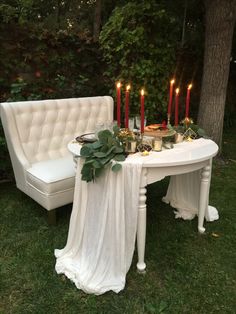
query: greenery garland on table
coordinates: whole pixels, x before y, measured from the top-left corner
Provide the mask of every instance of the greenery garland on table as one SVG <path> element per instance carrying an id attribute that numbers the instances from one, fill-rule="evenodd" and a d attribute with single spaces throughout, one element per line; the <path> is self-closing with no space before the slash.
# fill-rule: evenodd
<path id="1" fill-rule="evenodd" d="M 85 160 L 81 171 L 82 179 L 87 182 L 93 181 L 100 176 L 104 169 L 111 165 L 112 161 L 120 162 L 124 161 L 126 157 L 125 150 L 124 141 L 123 143 L 119 136 L 120 131 L 119 127 L 115 126 L 114 127 L 112 132 L 108 130 L 103 130 L 98 133 L 98 138 L 97 142 L 84 144 L 81 149 L 80 152 L 81 157 L 85 158 Z M 115 172 L 119 171 L 122 167 L 120 163 L 115 163 L 110 169 Z"/>

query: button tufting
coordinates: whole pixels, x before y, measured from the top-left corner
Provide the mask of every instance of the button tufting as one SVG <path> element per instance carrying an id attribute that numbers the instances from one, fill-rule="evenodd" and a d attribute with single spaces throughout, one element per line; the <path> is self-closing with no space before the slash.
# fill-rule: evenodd
<path id="1" fill-rule="evenodd" d="M 87 132 L 94 132 L 97 121 L 112 121 L 113 111 L 110 97 L 105 96 L 101 97 L 77 98 L 56 100 L 32 101 L 14 103 L 13 109 L 16 116 L 16 127 L 26 156 L 30 162 L 40 161 L 50 159 L 61 157 L 68 155 L 67 145 L 74 137 Z"/>

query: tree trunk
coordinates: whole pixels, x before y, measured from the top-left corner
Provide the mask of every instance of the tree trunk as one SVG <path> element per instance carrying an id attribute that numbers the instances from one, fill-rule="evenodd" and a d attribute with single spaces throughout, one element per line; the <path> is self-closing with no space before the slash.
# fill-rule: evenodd
<path id="1" fill-rule="evenodd" d="M 236 15 L 236 0 L 205 0 L 206 16 L 205 42 L 204 65 L 202 83 L 199 112 L 198 117 L 198 123 L 206 132 L 219 146 L 221 151 L 221 148 L 225 102 L 226 98 L 230 61 L 233 34 Z"/>
<path id="2" fill-rule="evenodd" d="M 101 12 L 102 4 L 102 0 L 96 0 L 95 12 L 94 17 L 94 21 L 93 34 L 93 38 L 94 42 L 97 42 L 99 38 L 101 23 Z"/>

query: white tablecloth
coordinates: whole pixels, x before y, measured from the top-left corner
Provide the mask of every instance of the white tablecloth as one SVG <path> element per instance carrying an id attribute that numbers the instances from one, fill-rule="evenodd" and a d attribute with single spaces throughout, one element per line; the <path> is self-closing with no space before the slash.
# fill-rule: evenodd
<path id="1" fill-rule="evenodd" d="M 126 275 L 130 267 L 134 250 L 137 227 L 139 192 L 141 181 L 142 167 L 158 164 L 168 164 L 168 160 L 184 162 L 184 158 L 191 158 L 204 148 L 207 143 L 203 138 L 192 143 L 182 143 L 176 149 L 159 153 L 153 153 L 146 157 L 142 157 L 138 154 L 130 155 L 122 165 L 122 170 L 116 173 L 108 169 L 94 182 L 87 183 L 81 180 L 81 158 L 78 159 L 74 200 L 69 229 L 67 243 L 64 249 L 54 251 L 57 259 L 55 268 L 58 273 L 63 273 L 75 283 L 76 287 L 88 293 L 101 294 L 111 290 L 117 293 L 124 288 Z M 198 211 L 200 184 L 200 170 L 186 174 L 173 176 L 172 175 L 167 193 L 163 200 L 170 203 L 176 210 L 176 218 L 193 219 Z M 218 218 L 218 213 L 216 209 L 208 206 L 205 219 L 212 221 Z"/>
<path id="2" fill-rule="evenodd" d="M 162 200 L 166 203 L 171 203 L 169 204 L 177 210 L 174 211 L 175 215 L 175 218 L 181 218 L 185 220 L 191 220 L 198 214 L 199 202 L 200 185 L 201 175 L 201 169 L 193 172 L 188 173 L 174 176 L 171 176 L 166 196 Z M 205 216 L 206 221 L 213 221 L 219 219 L 219 215 L 217 210 L 215 207 L 208 205 L 206 209 Z"/>
<path id="3" fill-rule="evenodd" d="M 55 255 L 57 259 L 55 268 L 58 273 L 63 273 L 75 283 L 76 287 L 88 293 L 101 294 L 107 291 L 112 290 L 117 293 L 124 288 L 126 275 L 130 267 L 134 250 L 137 226 L 139 191 L 141 177 L 142 163 L 136 160 L 134 163 L 129 159 L 122 163 L 122 170 L 116 173 L 108 169 L 101 177 L 94 182 L 87 183 L 80 180 L 81 160 L 79 159 L 77 170 L 74 200 L 70 223 L 68 238 L 65 248 L 61 250 L 55 250 Z"/>

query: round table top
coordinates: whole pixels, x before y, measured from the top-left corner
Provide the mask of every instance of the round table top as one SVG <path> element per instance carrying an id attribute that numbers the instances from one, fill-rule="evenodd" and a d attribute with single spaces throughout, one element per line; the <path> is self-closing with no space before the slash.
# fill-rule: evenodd
<path id="1" fill-rule="evenodd" d="M 209 139 L 200 138 L 192 141 L 191 142 L 185 141 L 181 143 L 175 144 L 173 149 L 165 149 L 160 152 L 156 152 L 152 151 L 148 156 L 143 156 L 139 153 L 129 155 L 125 162 L 135 162 L 136 159 L 138 162 L 142 162 L 144 167 L 167 167 L 174 166 L 191 164 L 196 163 L 207 160 L 212 158 L 216 155 L 218 151 L 218 147 L 216 143 Z M 71 141 L 68 145 L 68 150 L 75 156 L 80 156 L 80 151 L 81 145 L 75 141 Z"/>

